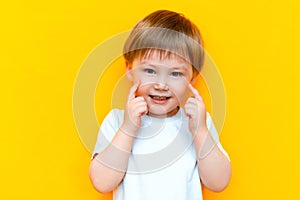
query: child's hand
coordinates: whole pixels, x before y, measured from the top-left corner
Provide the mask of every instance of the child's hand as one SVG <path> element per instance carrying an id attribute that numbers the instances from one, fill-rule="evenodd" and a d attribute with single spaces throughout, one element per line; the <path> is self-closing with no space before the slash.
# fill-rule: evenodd
<path id="1" fill-rule="evenodd" d="M 200 131 L 205 131 L 207 130 L 206 121 L 206 108 L 202 98 L 196 89 L 190 84 L 189 83 L 189 88 L 195 97 L 189 97 L 184 107 L 185 113 L 189 118 L 189 128 L 192 134 L 194 135 L 198 133 Z"/>
<path id="2" fill-rule="evenodd" d="M 142 116 L 148 113 L 148 109 L 147 104 L 144 98 L 145 97 L 138 96 L 140 97 L 135 97 L 135 94 L 138 89 L 140 85 L 140 81 L 139 81 L 132 86 L 129 93 L 126 108 L 124 112 L 124 121 L 122 127 L 122 131 L 131 136 L 135 136 L 136 132 L 137 132 L 141 125 L 141 116 Z"/>

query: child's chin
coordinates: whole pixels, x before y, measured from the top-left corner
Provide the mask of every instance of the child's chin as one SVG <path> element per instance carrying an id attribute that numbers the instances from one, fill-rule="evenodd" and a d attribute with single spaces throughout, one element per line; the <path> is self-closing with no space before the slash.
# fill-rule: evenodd
<path id="1" fill-rule="evenodd" d="M 175 109 L 176 109 L 177 112 L 177 110 L 176 108 L 174 109 L 167 110 L 161 106 L 153 106 L 152 109 L 149 110 L 149 115 L 151 116 L 164 118 L 165 117 L 169 117 L 170 114 L 173 115 L 175 114 Z"/>
<path id="2" fill-rule="evenodd" d="M 159 117 L 167 117 L 167 114 L 168 112 L 156 109 L 151 109 L 150 111 L 149 109 L 149 114 L 150 116 Z"/>

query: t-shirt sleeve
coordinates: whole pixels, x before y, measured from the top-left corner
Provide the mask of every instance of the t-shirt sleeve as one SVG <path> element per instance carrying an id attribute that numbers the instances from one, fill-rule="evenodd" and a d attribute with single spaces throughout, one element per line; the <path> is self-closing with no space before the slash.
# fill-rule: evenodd
<path id="1" fill-rule="evenodd" d="M 117 109 L 114 109 L 110 111 L 104 119 L 100 127 L 97 138 L 96 144 L 93 151 L 92 158 L 94 157 L 96 153 L 99 153 L 105 149 L 109 144 L 112 140 L 119 128 L 121 123 L 120 119 L 121 117 L 119 116 L 123 116 L 123 112 L 122 111 Z"/>
<path id="2" fill-rule="evenodd" d="M 209 130 L 211 135 L 216 143 L 221 152 L 230 160 L 230 158 L 228 154 L 225 150 L 221 144 L 219 139 L 219 135 L 213 122 L 209 113 L 207 111 L 207 126 Z"/>

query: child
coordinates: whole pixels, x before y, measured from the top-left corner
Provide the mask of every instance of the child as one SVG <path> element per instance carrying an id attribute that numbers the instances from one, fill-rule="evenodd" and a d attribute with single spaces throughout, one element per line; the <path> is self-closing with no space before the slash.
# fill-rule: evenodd
<path id="1" fill-rule="evenodd" d="M 231 168 L 229 158 L 219 141 L 217 132 L 209 115 L 206 111 L 204 103 L 198 92 L 191 84 L 198 74 L 203 63 L 204 55 L 200 33 L 197 27 L 182 15 L 171 11 L 161 10 L 152 13 L 137 23 L 128 38 L 124 46 L 124 55 L 126 63 L 127 75 L 133 84 L 128 96 L 125 110 L 113 109 L 106 117 L 101 125 L 90 168 L 90 178 L 96 190 L 103 193 L 114 191 L 114 199 L 121 200 L 197 200 L 202 199 L 201 183 L 211 191 L 222 191 L 227 186 L 231 176 Z M 193 95 L 183 102 L 188 89 Z"/>

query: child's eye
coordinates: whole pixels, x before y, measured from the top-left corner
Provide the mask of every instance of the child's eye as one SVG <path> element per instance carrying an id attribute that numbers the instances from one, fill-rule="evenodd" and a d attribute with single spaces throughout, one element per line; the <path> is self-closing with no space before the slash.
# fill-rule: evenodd
<path id="1" fill-rule="evenodd" d="M 180 72 L 173 72 L 172 71 L 171 76 L 178 77 L 182 76 L 183 74 Z"/>
<path id="2" fill-rule="evenodd" d="M 144 71 L 149 74 L 155 74 L 156 72 L 152 69 L 145 69 Z"/>

